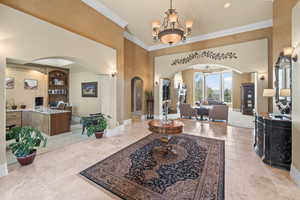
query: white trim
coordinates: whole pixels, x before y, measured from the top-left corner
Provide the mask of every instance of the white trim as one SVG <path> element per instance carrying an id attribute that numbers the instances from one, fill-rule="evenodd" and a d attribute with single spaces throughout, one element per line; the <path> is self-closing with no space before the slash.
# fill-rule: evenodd
<path id="1" fill-rule="evenodd" d="M 141 119 L 142 121 L 146 121 L 147 119 L 147 115 L 141 115 Z"/>
<path id="2" fill-rule="evenodd" d="M 129 24 L 110 9 L 104 5 L 104 4 L 99 1 L 93 0 L 80 0 L 85 3 L 89 6 L 93 8 L 101 14 L 108 18 L 121 27 L 124 28 Z"/>
<path id="3" fill-rule="evenodd" d="M 156 120 L 160 120 L 164 117 L 161 115 L 154 115 L 154 119 Z"/>
<path id="4" fill-rule="evenodd" d="M 126 31 L 123 33 L 123 35 L 124 37 L 134 43 L 148 51 L 149 50 L 149 46 L 148 46 L 143 42 L 135 36 Z"/>
<path id="5" fill-rule="evenodd" d="M 7 163 L 3 163 L 5 164 L 1 164 L 0 167 L 0 177 L 8 175 Z"/>
<path id="6" fill-rule="evenodd" d="M 125 128 L 125 126 L 123 123 L 122 125 L 116 126 L 116 127 L 111 129 L 107 129 L 105 133 L 105 137 L 110 137 L 122 134 L 122 132 Z"/>
<path id="7" fill-rule="evenodd" d="M 195 36 L 187 39 L 186 41 L 177 43 L 177 44 L 171 46 L 166 44 L 162 44 L 149 46 L 135 36 L 130 33 L 126 31 L 124 32 L 123 36 L 127 39 L 133 42 L 143 48 L 149 51 L 152 51 L 171 47 L 178 46 L 206 40 L 213 39 L 226 36 L 240 33 L 245 32 L 271 27 L 273 26 L 273 22 L 271 18 L 270 20 L 267 20 L 256 23 L 236 27 L 202 35 Z M 121 27 L 124 28 L 129 25 L 128 24 L 128 23 L 109 8 L 99 1 L 93 0 L 80 0 L 82 1 L 88 5 L 93 8 L 101 14 L 108 18 Z"/>
<path id="8" fill-rule="evenodd" d="M 74 116 L 72 116 L 72 121 L 76 122 L 80 122 L 81 118 L 77 116 L 72 115 Z"/>
<path id="9" fill-rule="evenodd" d="M 128 125 L 132 124 L 132 119 L 126 119 L 128 120 L 124 120 L 123 123 L 124 125 Z"/>
<path id="10" fill-rule="evenodd" d="M 300 185 L 300 171 L 293 165 L 291 165 L 291 168 L 290 175 L 294 181 L 298 184 L 299 187 Z"/>
<path id="11" fill-rule="evenodd" d="M 236 27 L 230 29 L 226 29 L 221 31 L 211 33 L 203 35 L 199 35 L 194 37 L 189 38 L 184 42 L 179 42 L 178 44 L 172 45 L 173 46 L 163 44 L 157 45 L 155 45 L 148 47 L 148 50 L 151 51 L 162 49 L 175 46 L 179 46 L 188 44 L 192 43 L 206 40 L 213 39 L 226 36 L 240 33 L 245 32 L 252 31 L 269 27 L 271 27 L 273 26 L 273 22 L 271 18 L 270 20 L 268 20 L 252 24 Z"/>

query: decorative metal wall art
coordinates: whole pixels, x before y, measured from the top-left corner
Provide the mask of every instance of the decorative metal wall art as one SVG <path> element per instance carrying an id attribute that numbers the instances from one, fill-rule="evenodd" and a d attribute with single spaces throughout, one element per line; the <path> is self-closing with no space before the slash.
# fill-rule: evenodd
<path id="1" fill-rule="evenodd" d="M 219 53 L 211 51 L 196 51 L 198 52 L 193 52 L 188 55 L 187 56 L 183 58 L 175 59 L 172 61 L 171 66 L 173 66 L 182 64 L 186 64 L 196 59 L 199 59 L 205 57 L 209 59 L 216 60 L 223 60 L 238 59 L 238 57 L 236 53 L 232 52 L 223 53 Z"/>

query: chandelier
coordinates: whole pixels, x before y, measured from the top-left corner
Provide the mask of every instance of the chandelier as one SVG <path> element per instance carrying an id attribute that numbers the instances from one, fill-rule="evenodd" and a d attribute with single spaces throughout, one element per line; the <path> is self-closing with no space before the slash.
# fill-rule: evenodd
<path id="1" fill-rule="evenodd" d="M 160 40 L 162 43 L 167 44 L 171 44 L 169 45 L 175 44 L 181 41 L 185 41 L 187 36 L 191 35 L 193 22 L 189 20 L 185 22 L 185 26 L 183 26 L 181 22 L 177 12 L 176 11 L 173 7 L 173 2 L 174 1 L 170 0 L 170 9 L 168 9 L 165 13 L 166 15 L 161 26 L 160 21 L 154 21 L 152 24 L 152 32 L 153 40 L 156 41 Z"/>

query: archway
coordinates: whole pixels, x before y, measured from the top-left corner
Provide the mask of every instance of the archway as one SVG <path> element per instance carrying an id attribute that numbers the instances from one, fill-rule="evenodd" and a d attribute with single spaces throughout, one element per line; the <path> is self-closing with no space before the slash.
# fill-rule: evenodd
<path id="1" fill-rule="evenodd" d="M 142 114 L 143 104 L 143 81 L 142 79 L 138 77 L 134 77 L 131 81 L 131 112 L 135 114 Z"/>
<path id="2" fill-rule="evenodd" d="M 57 27 L 53 25 L 37 19 L 31 16 L 7 7 L 0 6 L 1 14 L 10 18 L 12 23 L 4 23 L 0 22 L 3 31 L 1 39 L 0 52 L 0 96 L 5 98 L 0 99 L 0 164 L 0 176 L 7 174 L 6 137 L 5 139 L 6 125 L 6 108 L 5 75 L 9 58 L 26 62 L 22 64 L 31 63 L 47 59 L 62 59 L 75 62 L 71 69 L 74 69 L 74 65 L 78 66 L 76 72 L 80 73 L 83 72 L 87 76 L 75 76 L 86 79 L 79 82 L 73 79 L 76 84 L 76 89 L 74 84 L 74 90 L 81 98 L 81 82 L 89 82 L 91 79 L 99 81 L 99 88 L 101 103 L 103 113 L 108 114 L 112 117 L 112 121 L 117 125 L 117 111 L 116 109 L 117 101 L 123 101 L 117 98 L 116 90 L 117 90 L 116 78 L 109 76 L 112 72 L 116 71 L 116 58 L 117 54 L 116 50 L 86 38 Z M 43 81 L 45 81 L 43 92 L 44 96 L 49 96 L 47 87 L 48 83 L 46 77 Z M 16 79 L 14 80 L 19 80 L 19 86 L 15 90 L 18 88 L 23 90 L 24 79 Z M 25 25 L 32 29 L 23 29 L 21 25 Z M 86 98 L 78 103 L 86 103 Z M 40 87 L 42 82 L 38 80 L 38 87 Z M 93 74 L 93 78 L 88 77 L 89 74 Z M 31 93 L 35 95 L 36 90 Z M 26 73 L 26 78 L 30 77 Z M 35 71 L 27 70 L 29 71 L 35 73 Z M 76 104 L 72 102 L 73 107 Z M 75 47 L 84 47 L 84 49 L 80 48 Z M 31 100 L 30 104 L 35 101 Z M 99 105 L 98 101 L 95 106 Z M 35 30 L 34 33 L 30 30 Z M 23 39 L 26 35 L 26 40 Z M 86 73 L 87 70 L 91 73 Z M 90 99 L 95 100 L 96 98 Z"/>

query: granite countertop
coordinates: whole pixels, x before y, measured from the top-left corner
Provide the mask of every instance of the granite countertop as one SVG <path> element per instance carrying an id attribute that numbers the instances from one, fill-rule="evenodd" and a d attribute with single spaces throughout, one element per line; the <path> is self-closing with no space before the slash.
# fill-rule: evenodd
<path id="1" fill-rule="evenodd" d="M 71 112 L 67 110 L 59 110 L 44 108 L 41 109 L 22 109 L 10 110 L 6 110 L 6 112 L 36 112 L 38 113 L 51 115 L 52 114 L 67 113 Z"/>

